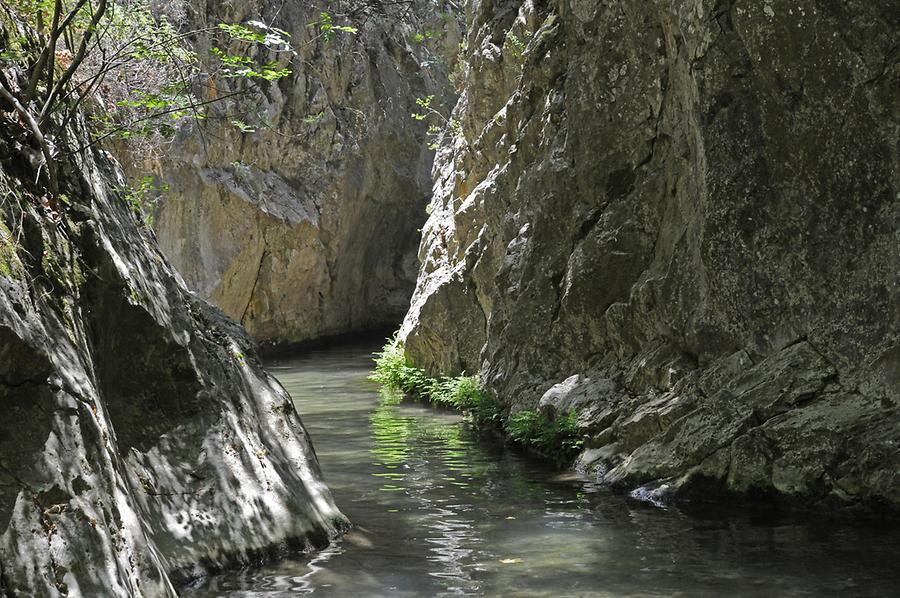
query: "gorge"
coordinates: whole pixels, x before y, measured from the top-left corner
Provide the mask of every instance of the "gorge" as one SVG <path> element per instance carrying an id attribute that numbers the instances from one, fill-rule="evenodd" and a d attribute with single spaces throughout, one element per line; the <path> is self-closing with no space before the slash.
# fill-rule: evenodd
<path id="1" fill-rule="evenodd" d="M 110 2 L 123 11 L 137 7 L 190 53 L 190 94 L 114 101 L 102 85 L 79 106 L 50 110 L 53 86 L 78 59 L 77 44 L 47 38 L 52 8 L 22 0 L 3 4 L 0 67 L 0 407 L 0 591 L 13 596 L 240 595 L 245 592 L 393 595 L 612 595 L 734 592 L 736 583 L 704 563 L 738 569 L 746 594 L 879 594 L 894 588 L 900 473 L 900 3 L 816 0 L 421 0 Z M 378 346 L 311 354 L 308 343 L 390 329 L 395 382 L 407 395 L 471 411 L 468 419 L 408 404 L 365 379 L 362 355 Z M 104 118 L 166 100 L 165 135 L 108 135 Z M 781 578 L 763 570 L 793 556 L 831 564 L 818 578 L 794 567 Z M 297 368 L 258 357 L 258 346 L 320 358 Z M 817 538 L 806 518 L 837 518 L 828 538 Z M 543 542 L 564 555 L 558 560 L 516 548 Z M 57 3 L 89 17 L 107 2 Z M 773 549 L 747 563 L 729 556 L 764 545 Z M 656 530 L 668 530 L 653 552 L 640 543 Z M 529 459 L 565 454 L 562 470 Z M 678 554 L 681 535 L 697 541 L 689 556 Z M 511 424 L 527 420 L 535 425 L 528 439 Z M 688 514 L 704 507 L 726 509 L 721 516 Z M 69 36 L 91 30 L 73 16 Z M 327 447 L 321 472 L 312 442 Z M 299 415 L 314 420 L 311 440 Z M 159 60 L 144 49 L 136 61 Z"/>

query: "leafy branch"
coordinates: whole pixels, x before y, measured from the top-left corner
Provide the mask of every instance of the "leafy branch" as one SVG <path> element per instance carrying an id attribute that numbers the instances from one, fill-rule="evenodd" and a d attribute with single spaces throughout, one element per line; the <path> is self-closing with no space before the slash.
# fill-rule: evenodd
<path id="1" fill-rule="evenodd" d="M 335 24 L 332 15 L 327 12 L 320 12 L 319 20 L 309 24 L 310 27 L 317 28 L 322 38 L 327 42 L 333 41 L 339 32 L 355 35 L 359 30 L 355 27 Z"/>
<path id="2" fill-rule="evenodd" d="M 77 153 L 111 137 L 147 139 L 145 146 L 156 148 L 174 136 L 175 124 L 182 119 L 204 120 L 209 106 L 250 94 L 262 93 L 266 85 L 292 75 L 291 62 L 297 55 L 288 32 L 255 19 L 245 23 L 226 23 L 191 31 L 179 31 L 164 17 L 153 17 L 148 0 L 0 0 L 0 5 L 16 28 L 0 53 L 0 61 L 15 61 L 25 67 L 21 86 L 13 74 L 0 73 L 0 102 L 14 109 L 41 157 L 36 167 L 38 181 L 44 179 L 47 196 L 55 208 L 60 191 L 56 147 L 66 147 L 54 137 L 67 134 L 68 126 L 91 100 L 100 108 L 89 121 L 101 124 L 90 128 L 90 141 L 63 154 Z M 306 43 L 333 41 L 339 34 L 355 35 L 358 28 L 338 22 L 334 15 L 321 11 L 318 20 L 310 24 L 319 33 Z M 189 40 L 201 33 L 221 34 L 204 60 L 187 47 Z M 255 127 L 233 114 L 225 118 L 243 133 L 255 132 Z M 232 92 L 219 94 L 216 81 L 245 81 Z"/>
<path id="3" fill-rule="evenodd" d="M 432 150 L 437 150 L 440 146 L 446 131 L 451 131 L 455 136 L 462 137 L 462 127 L 459 121 L 451 117 L 449 118 L 433 106 L 435 95 L 431 95 L 424 97 L 420 97 L 416 99 L 416 103 L 420 110 L 411 114 L 412 118 L 417 121 L 432 121 L 427 130 L 427 134 L 430 140 L 427 147 Z M 436 118 L 438 122 L 433 122 Z"/>

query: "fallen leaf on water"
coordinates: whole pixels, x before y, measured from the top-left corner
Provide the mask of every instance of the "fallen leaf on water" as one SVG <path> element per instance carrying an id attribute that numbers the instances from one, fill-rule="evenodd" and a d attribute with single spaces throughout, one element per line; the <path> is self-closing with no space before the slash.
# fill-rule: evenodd
<path id="1" fill-rule="evenodd" d="M 522 559 L 516 558 L 508 558 L 506 559 L 500 559 L 499 563 L 506 564 L 516 564 L 521 563 L 524 561 Z"/>

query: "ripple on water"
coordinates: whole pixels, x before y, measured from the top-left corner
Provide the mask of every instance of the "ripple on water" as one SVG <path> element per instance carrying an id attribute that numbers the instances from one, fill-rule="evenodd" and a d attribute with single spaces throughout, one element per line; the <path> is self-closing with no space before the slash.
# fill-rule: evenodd
<path id="1" fill-rule="evenodd" d="M 272 364 L 271 370 L 290 391 L 315 444 L 325 476 L 339 505 L 357 526 L 342 539 L 316 555 L 296 557 L 258 569 L 222 574 L 184 592 L 188 596 L 281 597 L 309 594 L 340 597 L 499 596 L 776 596 L 894 596 L 900 577 L 895 565 L 900 541 L 895 529 L 756 517 L 744 512 L 688 516 L 675 508 L 659 509 L 612 494 L 598 485 L 555 471 L 484 441 L 470 431 L 458 415 L 404 402 L 397 395 L 381 393 L 366 379 L 374 346 L 331 349 Z"/>

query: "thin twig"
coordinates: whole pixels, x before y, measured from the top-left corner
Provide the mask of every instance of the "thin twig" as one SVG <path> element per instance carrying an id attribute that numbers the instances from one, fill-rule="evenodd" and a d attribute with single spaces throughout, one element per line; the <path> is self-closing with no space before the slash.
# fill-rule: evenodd
<path id="1" fill-rule="evenodd" d="M 79 153 L 94 146 L 105 139 L 106 139 L 137 124 L 184 110 L 184 107 L 176 107 L 141 117 L 123 125 L 117 127 L 92 140 L 88 143 L 65 153 L 70 154 Z M 245 91 L 237 91 L 215 99 L 197 103 L 196 107 L 201 107 L 219 102 L 245 93 Z"/>
<path id="2" fill-rule="evenodd" d="M 95 29 L 107 10 L 107 0 L 100 0 L 99 6 L 92 16 L 91 22 L 83 34 L 79 48 L 77 53 L 64 73 L 56 83 L 45 102 L 39 118 L 39 123 L 44 126 L 48 121 L 57 96 L 73 76 L 85 58 L 88 46 Z"/>
<path id="3" fill-rule="evenodd" d="M 26 109 L 6 86 L 5 82 L 0 81 L 0 95 L 5 99 L 12 104 L 14 108 L 28 126 L 39 145 L 44 158 L 47 171 L 51 201 L 55 201 L 58 195 L 59 190 L 55 163 L 48 143 L 38 123 L 30 112 Z"/>

